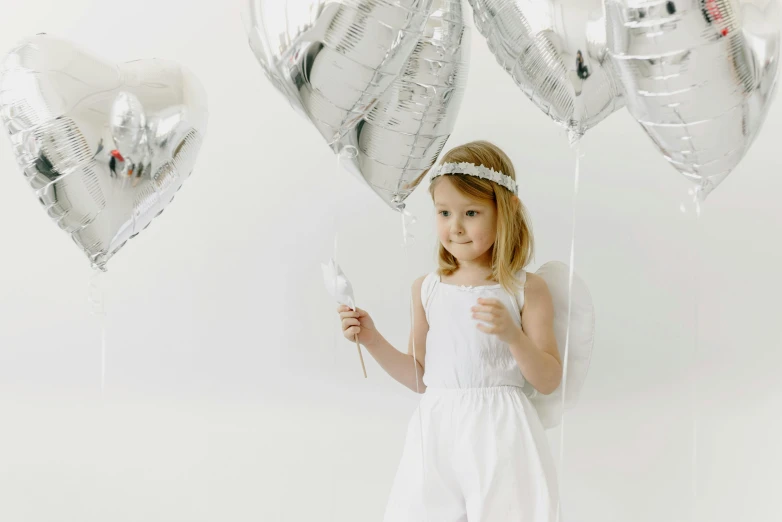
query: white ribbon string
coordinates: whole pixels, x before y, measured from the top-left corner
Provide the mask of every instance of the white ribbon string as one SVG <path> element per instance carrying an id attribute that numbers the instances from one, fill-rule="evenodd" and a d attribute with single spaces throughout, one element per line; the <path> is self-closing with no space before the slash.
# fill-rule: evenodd
<path id="1" fill-rule="evenodd" d="M 101 370 L 100 374 L 101 392 L 103 393 L 105 386 L 106 356 L 106 320 L 103 281 L 103 276 L 104 272 L 100 268 L 94 267 L 88 281 L 88 303 L 91 314 L 95 319 L 100 331 L 101 347 Z"/>
<path id="2" fill-rule="evenodd" d="M 692 242 L 693 252 L 692 256 L 693 262 L 693 274 L 694 316 L 693 320 L 694 326 L 694 340 L 693 357 L 691 365 L 691 388 L 692 442 L 691 483 L 692 506 L 691 518 L 694 522 L 698 520 L 697 500 L 698 496 L 698 445 L 699 423 L 698 413 L 699 409 L 698 387 L 699 371 L 698 363 L 699 357 L 699 331 L 700 275 L 700 256 L 702 231 L 701 222 L 701 212 L 702 192 L 701 187 L 695 187 L 689 191 L 692 201 L 694 213 L 694 238 Z"/>
<path id="3" fill-rule="evenodd" d="M 568 364 L 570 344 L 573 289 L 575 258 L 575 250 L 577 215 L 577 203 L 579 191 L 580 169 L 581 150 L 579 138 L 573 142 L 575 146 L 575 162 L 572 204 L 572 220 L 569 265 L 568 292 L 568 311 L 565 347 L 562 362 L 563 368 L 561 386 L 561 415 L 559 451 L 558 460 L 558 485 L 560 489 L 559 500 L 557 506 L 557 522 L 561 517 L 562 490 L 561 486 L 564 469 L 565 412 L 567 387 Z"/>
<path id="4" fill-rule="evenodd" d="M 410 296 L 410 328 L 412 335 L 412 347 L 413 355 L 412 362 L 414 367 L 415 385 L 416 393 L 420 395 L 421 391 L 419 385 L 421 378 L 419 374 L 419 368 L 417 354 L 415 324 L 415 318 L 414 297 L 411 285 Z M 421 449 L 421 463 L 422 485 L 421 494 L 422 504 L 425 514 L 425 520 L 428 522 L 428 512 L 425 495 L 424 486 L 426 473 L 423 425 L 420 401 L 417 410 L 419 425 L 419 430 Z M 409 249 L 414 239 L 414 235 L 411 234 L 408 227 L 416 223 L 417 218 L 405 209 L 401 210 L 401 219 L 403 242 L 402 246 L 405 250 L 407 255 L 409 255 Z"/>
<path id="5" fill-rule="evenodd" d="M 336 189 L 334 199 L 335 207 L 333 212 L 334 220 L 333 258 L 335 266 L 339 266 L 338 253 L 339 220 L 340 208 L 340 197 L 341 191 Z M 331 518 L 332 522 L 336 522 L 336 473 L 338 456 L 336 451 L 331 453 L 334 458 L 332 462 L 331 499 Z M 342 332 L 342 324 L 340 319 L 338 338 L 335 340 L 333 348 L 333 364 L 336 369 L 338 359 L 337 354 L 341 342 Z M 335 186 L 338 186 L 342 168 L 342 156 L 340 152 L 336 156 L 336 167 Z M 334 422 L 332 431 L 333 443 L 337 442 L 338 428 L 337 422 Z M 334 269 L 334 292 L 338 287 L 338 275 L 339 271 Z"/>

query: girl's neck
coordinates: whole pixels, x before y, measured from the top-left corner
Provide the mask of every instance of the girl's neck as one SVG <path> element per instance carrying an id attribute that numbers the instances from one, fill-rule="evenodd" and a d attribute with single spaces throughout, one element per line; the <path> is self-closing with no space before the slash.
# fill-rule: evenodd
<path id="1" fill-rule="evenodd" d="M 459 266 L 456 271 L 463 274 L 479 275 L 479 278 L 481 274 L 489 277 L 493 274 L 492 259 L 492 254 L 488 252 L 481 257 L 468 261 L 462 261 L 457 259 Z"/>
<path id="2" fill-rule="evenodd" d="M 473 265 L 473 266 L 461 264 L 459 268 L 448 277 L 448 281 L 458 284 L 475 285 L 480 285 L 488 283 L 495 283 L 493 276 L 493 272 L 490 266 L 488 267 L 484 265 Z"/>

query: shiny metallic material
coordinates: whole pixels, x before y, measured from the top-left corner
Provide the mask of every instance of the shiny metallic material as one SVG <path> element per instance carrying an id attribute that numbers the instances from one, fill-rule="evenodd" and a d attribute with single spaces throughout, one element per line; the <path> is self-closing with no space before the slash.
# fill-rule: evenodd
<path id="1" fill-rule="evenodd" d="M 620 87 L 606 55 L 605 40 L 605 22 L 601 0 L 471 0 L 477 29 L 485 37 L 489 47 L 499 63 L 512 77 L 526 95 L 558 124 L 566 128 L 572 142 L 623 105 Z"/>
<path id="2" fill-rule="evenodd" d="M 127 241 L 146 227 L 168 204 L 192 171 L 207 124 L 206 96 L 196 78 L 175 63 L 158 60 L 135 61 L 117 65 L 105 62 L 64 41 L 45 35 L 38 35 L 21 43 L 6 56 L 0 67 L 0 116 L 8 132 L 17 161 L 50 217 L 84 250 L 94 267 L 105 270 L 106 263 Z"/>
<path id="3" fill-rule="evenodd" d="M 461 0 L 435 0 L 433 11 L 428 20 L 422 36 L 407 62 L 401 74 L 371 111 L 341 140 L 340 149 L 346 152 L 340 161 L 348 170 L 364 179 L 374 192 L 393 209 L 403 211 L 405 200 L 419 184 L 428 170 L 436 161 L 454 128 L 466 87 L 469 65 L 471 31 L 464 21 L 467 4 Z"/>
<path id="4" fill-rule="evenodd" d="M 736 167 L 747 151 L 764 121 L 775 90 L 779 57 L 780 25 L 778 0 L 607 0 L 608 49 L 625 89 L 628 109 L 672 165 L 696 184 L 695 193 L 702 200 Z"/>
<path id="5" fill-rule="evenodd" d="M 398 76 L 419 39 L 433 0 L 244 0 L 243 18 L 250 46 L 269 79 L 294 107 L 312 122 L 330 146 L 338 152 L 338 141 L 368 113 Z"/>

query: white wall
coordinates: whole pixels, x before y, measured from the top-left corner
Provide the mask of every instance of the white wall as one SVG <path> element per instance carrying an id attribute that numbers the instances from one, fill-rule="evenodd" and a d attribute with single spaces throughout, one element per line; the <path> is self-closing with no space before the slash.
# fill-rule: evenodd
<path id="1" fill-rule="evenodd" d="M 362 379 L 354 345 L 340 339 L 336 314 L 320 280 L 319 264 L 332 254 L 335 204 L 341 203 L 339 260 L 354 284 L 360 305 L 370 310 L 383 333 L 399 348 L 407 341 L 409 284 L 434 266 L 433 212 L 424 186 L 410 199 L 410 210 L 419 217 L 414 245 L 402 248 L 399 218 L 347 174 L 335 172 L 335 161 L 315 131 L 270 88 L 246 44 L 236 2 L 77 0 L 3 1 L 0 46 L 5 50 L 23 37 L 42 31 L 66 37 L 117 61 L 146 57 L 175 58 L 201 77 L 210 97 L 210 129 L 195 172 L 167 211 L 111 261 L 105 281 L 108 319 L 106 387 L 101 393 L 99 332 L 86 303 L 89 268 L 85 257 L 42 211 L 15 165 L 6 139 L 0 140 L 0 242 L 0 521 L 93 521 L 380 521 L 416 396 L 393 382 L 368 358 L 369 380 Z M 575 266 L 591 287 L 598 311 L 598 338 L 591 371 L 579 408 L 566 417 L 563 484 L 568 519 L 589 522 L 782 520 L 778 501 L 782 398 L 777 377 L 781 363 L 779 322 L 782 248 L 779 241 L 782 106 L 778 102 L 746 160 L 707 201 L 697 250 L 694 218 L 679 211 L 686 186 L 625 111 L 611 116 L 583 139 Z M 468 91 L 451 145 L 477 138 L 493 140 L 509 152 L 519 172 L 522 197 L 532 212 L 538 248 L 535 265 L 569 256 L 574 155 L 561 132 L 523 96 L 476 36 Z M 698 378 L 697 479 L 693 501 L 693 404 L 690 384 Z M 695 287 L 699 287 L 698 355 L 695 359 Z M 556 452 L 559 430 L 550 434 Z"/>

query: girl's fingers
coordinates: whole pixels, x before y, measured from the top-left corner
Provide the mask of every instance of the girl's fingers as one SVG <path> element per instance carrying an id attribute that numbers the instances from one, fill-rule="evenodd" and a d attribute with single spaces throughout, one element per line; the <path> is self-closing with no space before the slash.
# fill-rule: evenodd
<path id="1" fill-rule="evenodd" d="M 351 326 L 358 326 L 360 325 L 360 321 L 358 319 L 354 318 L 345 318 L 342 320 L 343 328 L 344 329 Z"/>
<path id="2" fill-rule="evenodd" d="M 346 336 L 350 336 L 352 337 L 359 334 L 360 332 L 360 327 L 356 326 L 353 326 L 344 331 Z"/>
<path id="3" fill-rule="evenodd" d="M 497 310 L 496 308 L 492 306 L 482 305 L 477 305 L 472 307 L 472 311 L 477 312 L 482 312 L 494 314 L 498 311 Z"/>
<path id="4" fill-rule="evenodd" d="M 483 332 L 489 334 L 491 334 L 495 333 L 496 329 L 494 327 L 486 326 L 482 324 L 476 324 L 477 328 Z"/>
<path id="5" fill-rule="evenodd" d="M 486 322 L 493 322 L 494 318 L 493 314 L 477 312 L 472 314 L 472 318 L 480 320 Z"/>
<path id="6" fill-rule="evenodd" d="M 345 305 L 340 305 L 336 308 L 341 317 L 362 317 L 367 316 L 367 311 L 357 308 L 354 310 Z"/>
<path id="7" fill-rule="evenodd" d="M 497 305 L 500 302 L 496 299 L 492 298 L 478 298 L 478 303 L 482 305 L 493 306 Z"/>

